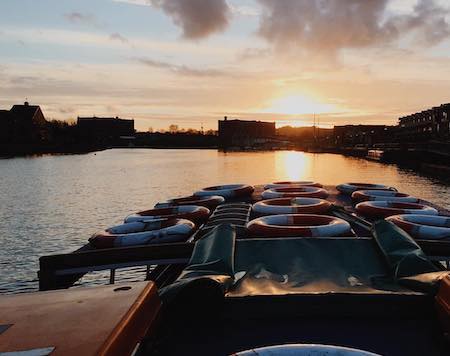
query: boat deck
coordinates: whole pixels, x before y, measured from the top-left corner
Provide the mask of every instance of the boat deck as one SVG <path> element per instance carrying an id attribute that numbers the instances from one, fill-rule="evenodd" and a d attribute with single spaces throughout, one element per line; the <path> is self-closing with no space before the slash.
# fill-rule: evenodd
<path id="1" fill-rule="evenodd" d="M 394 280 L 389 265 L 371 233 L 371 222 L 356 215 L 350 197 L 338 193 L 334 187 L 325 186 L 330 194 L 328 200 L 335 204 L 329 214 L 347 219 L 352 227 L 352 236 L 331 238 L 249 238 L 245 225 L 255 217 L 251 210 L 251 204 L 261 199 L 263 186 L 257 186 L 251 197 L 230 200 L 216 208 L 208 219 L 187 242 L 97 250 L 88 245 L 71 254 L 45 256 L 40 259 L 40 289 L 68 288 L 86 272 L 111 269 L 110 283 L 114 283 L 114 271 L 119 268 L 142 265 L 150 266 L 145 277 L 155 282 L 162 300 L 162 306 L 157 331 L 148 335 L 136 355 L 227 355 L 243 350 L 277 344 L 296 343 L 320 343 L 358 348 L 384 355 L 450 355 L 450 350 L 437 319 L 433 294 L 424 290 L 411 288 Z M 433 262 L 437 270 L 445 268 L 440 261 L 450 261 L 450 241 L 418 240 L 418 244 Z M 450 211 L 428 202 L 421 201 L 438 209 L 441 214 L 450 216 Z M 215 247 L 201 247 L 212 242 L 219 245 Z"/>

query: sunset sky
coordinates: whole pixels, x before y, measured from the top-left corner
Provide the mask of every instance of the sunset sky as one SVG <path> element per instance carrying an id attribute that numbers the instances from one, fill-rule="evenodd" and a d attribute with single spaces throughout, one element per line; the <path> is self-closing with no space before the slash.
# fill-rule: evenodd
<path id="1" fill-rule="evenodd" d="M 314 112 L 322 125 L 357 124 L 395 124 L 399 116 L 421 110 L 450 101 L 450 0 L 152 0 L 0 0 L 0 110 L 28 99 L 31 103 L 41 105 L 48 119 L 74 119 L 78 116 L 117 116 L 134 119 L 137 130 L 166 128 L 171 124 L 194 128 L 217 129 L 217 120 L 226 115 L 233 118 L 275 120 L 278 125 L 311 125 Z"/>

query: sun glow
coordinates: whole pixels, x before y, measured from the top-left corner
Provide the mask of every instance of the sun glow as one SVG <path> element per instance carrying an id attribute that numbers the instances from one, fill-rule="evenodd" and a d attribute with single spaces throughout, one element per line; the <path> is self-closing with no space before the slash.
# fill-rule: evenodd
<path id="1" fill-rule="evenodd" d="M 314 114 L 329 113 L 335 111 L 336 109 L 335 105 L 331 104 L 323 103 L 308 96 L 304 95 L 300 95 L 291 95 L 278 98 L 273 100 L 269 108 L 268 108 L 263 111 L 270 113 L 275 113 L 291 115 L 310 114 Z"/>

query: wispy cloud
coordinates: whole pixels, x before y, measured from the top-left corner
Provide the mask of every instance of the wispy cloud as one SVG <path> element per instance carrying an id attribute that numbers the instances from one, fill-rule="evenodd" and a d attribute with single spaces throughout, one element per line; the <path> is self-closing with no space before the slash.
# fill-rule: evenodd
<path id="1" fill-rule="evenodd" d="M 95 26 L 99 25 L 95 16 L 91 14 L 74 11 L 69 13 L 64 14 L 64 17 L 70 22 L 76 24 L 86 24 Z"/>
<path id="2" fill-rule="evenodd" d="M 134 60 L 140 63 L 153 68 L 165 69 L 176 74 L 187 76 L 202 77 L 214 77 L 221 76 L 230 75 L 230 73 L 221 70 L 213 69 L 198 69 L 194 68 L 184 65 L 178 65 L 166 62 L 160 61 L 155 60 L 147 58 L 135 58 Z"/>
<path id="3" fill-rule="evenodd" d="M 130 41 L 125 37 L 120 34 L 121 33 L 116 32 L 114 33 L 113 33 L 108 37 L 112 40 L 119 41 L 123 43 L 127 43 Z"/>

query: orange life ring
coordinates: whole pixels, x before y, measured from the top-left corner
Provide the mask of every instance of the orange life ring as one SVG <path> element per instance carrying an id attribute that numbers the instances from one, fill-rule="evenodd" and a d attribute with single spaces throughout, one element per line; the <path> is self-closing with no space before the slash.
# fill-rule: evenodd
<path id="1" fill-rule="evenodd" d="M 233 198 L 247 196 L 251 195 L 253 193 L 254 189 L 252 186 L 244 184 L 230 184 L 228 185 L 224 185 L 208 187 L 194 193 L 194 196 L 200 197 L 217 195 L 221 196 L 225 198 Z"/>
<path id="2" fill-rule="evenodd" d="M 203 206 L 211 210 L 213 210 L 219 205 L 225 202 L 225 198 L 221 196 L 216 195 L 210 196 L 200 197 L 192 195 L 187 197 L 170 199 L 165 202 L 159 203 L 155 205 L 155 208 L 164 208 L 183 205 L 190 205 Z"/>
<path id="3" fill-rule="evenodd" d="M 197 224 L 202 223 L 206 221 L 210 214 L 210 210 L 207 208 L 202 206 L 186 205 L 178 206 L 166 208 L 159 208 L 143 211 L 130 215 L 126 217 L 124 222 L 127 223 L 137 221 L 144 221 L 157 219 L 164 218 L 180 218 L 190 220 Z"/>
<path id="4" fill-rule="evenodd" d="M 402 229 L 415 238 L 422 239 L 443 239 L 450 238 L 450 217 L 446 216 L 410 214 L 404 214 L 402 215 L 396 215 L 386 218 L 386 220 L 390 221 Z"/>
<path id="5" fill-rule="evenodd" d="M 250 236 L 259 237 L 287 237 L 291 236 L 314 237 L 321 237 L 342 236 L 351 234 L 351 227 L 349 223 L 342 219 L 330 216 L 306 214 L 284 214 L 280 215 L 272 215 L 258 218 L 251 221 L 246 225 Z"/>
<path id="6" fill-rule="evenodd" d="M 411 196 L 407 194 L 389 190 L 358 190 L 353 192 L 351 196 L 353 200 L 358 202 L 367 201 L 374 201 L 378 200 L 387 201 L 406 202 L 415 203 L 419 202 L 419 199 Z"/>
<path id="7" fill-rule="evenodd" d="M 256 203 L 253 206 L 253 210 L 256 214 L 263 215 L 288 214 L 322 214 L 327 212 L 331 208 L 331 203 L 325 200 L 316 198 L 300 198 L 280 198 L 264 200 Z"/>
<path id="8" fill-rule="evenodd" d="M 378 184 L 362 183 L 344 183 L 336 186 L 336 189 L 340 192 L 347 195 L 351 195 L 354 192 L 358 190 L 390 190 L 397 191 L 394 187 L 390 187 L 385 185 Z"/>
<path id="9" fill-rule="evenodd" d="M 186 241 L 195 229 L 195 224 L 191 221 L 184 219 L 161 219 L 157 220 L 152 220 L 144 222 L 132 222 L 112 227 L 94 234 L 89 240 L 90 244 L 96 248 L 108 248 L 132 246 L 139 245 L 157 243 L 168 243 L 173 242 Z"/>
<path id="10" fill-rule="evenodd" d="M 278 188 L 280 187 L 301 186 L 310 186 L 322 188 L 323 186 L 322 184 L 311 181 L 277 181 L 279 182 L 275 182 L 268 184 L 264 185 L 264 189 Z"/>
<path id="11" fill-rule="evenodd" d="M 380 201 L 366 201 L 356 205 L 356 210 L 358 214 L 368 217 L 375 218 L 383 218 L 394 215 L 405 214 L 416 214 L 437 215 L 438 211 L 431 207 L 423 204 L 411 203 L 398 202 Z"/>
<path id="12" fill-rule="evenodd" d="M 302 186 L 298 186 L 294 187 L 288 187 L 272 188 L 264 191 L 261 195 L 263 199 L 283 198 L 290 197 L 298 197 L 317 198 L 324 199 L 328 197 L 328 193 L 325 189 L 316 187 Z"/>

